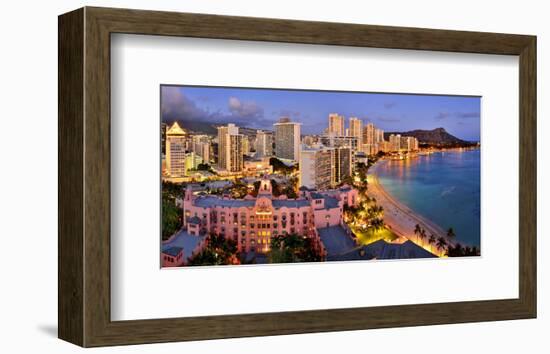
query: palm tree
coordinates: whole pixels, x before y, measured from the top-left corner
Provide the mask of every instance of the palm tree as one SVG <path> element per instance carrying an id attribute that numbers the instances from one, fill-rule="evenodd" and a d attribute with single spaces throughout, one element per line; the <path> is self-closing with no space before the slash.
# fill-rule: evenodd
<path id="1" fill-rule="evenodd" d="M 447 243 L 446 239 L 440 236 L 437 240 L 436 246 L 439 251 L 440 249 L 440 251 L 446 248 L 447 244 Z"/>
<path id="2" fill-rule="evenodd" d="M 421 233 L 421 229 L 422 230 L 420 225 L 418 224 L 415 225 L 414 233 L 417 237 L 418 239 L 418 235 Z"/>
<path id="3" fill-rule="evenodd" d="M 430 245 L 430 250 L 432 254 L 433 252 L 433 246 L 436 242 L 436 240 L 437 240 L 435 235 L 433 234 L 431 234 L 428 240 L 428 242 Z"/>
<path id="4" fill-rule="evenodd" d="M 422 229 L 419 235 L 421 240 L 423 241 L 427 236 L 426 233 L 425 229 Z"/>
<path id="5" fill-rule="evenodd" d="M 384 226 L 384 221 L 382 219 L 378 218 L 375 218 L 371 223 L 372 226 L 375 231 L 377 231 L 383 228 Z"/>
<path id="6" fill-rule="evenodd" d="M 452 227 L 450 227 L 447 231 L 447 237 L 450 239 L 452 239 L 457 236 L 456 235 Z"/>

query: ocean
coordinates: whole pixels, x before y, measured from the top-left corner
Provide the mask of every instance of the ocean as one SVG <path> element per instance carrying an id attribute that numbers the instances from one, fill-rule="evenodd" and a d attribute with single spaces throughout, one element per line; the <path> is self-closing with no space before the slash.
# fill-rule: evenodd
<path id="1" fill-rule="evenodd" d="M 405 160 L 383 160 L 376 164 L 374 169 L 379 178 L 380 183 L 388 193 L 414 211 L 437 224 L 445 230 L 451 227 L 455 230 L 457 242 L 472 246 L 480 246 L 480 149 L 475 150 L 435 152 L 429 155 L 419 155 L 418 157 Z"/>

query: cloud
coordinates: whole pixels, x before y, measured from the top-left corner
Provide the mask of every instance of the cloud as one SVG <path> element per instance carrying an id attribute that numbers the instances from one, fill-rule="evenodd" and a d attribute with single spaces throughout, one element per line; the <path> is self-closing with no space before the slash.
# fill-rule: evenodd
<path id="1" fill-rule="evenodd" d="M 457 118 L 462 119 L 475 118 L 479 118 L 480 116 L 479 112 L 457 112 L 456 114 Z"/>
<path id="2" fill-rule="evenodd" d="M 230 97 L 228 101 L 228 109 L 232 116 L 239 118 L 254 119 L 263 118 L 264 112 L 263 108 L 252 101 L 248 102 L 244 102 L 236 97 Z"/>
<path id="3" fill-rule="evenodd" d="M 212 113 L 207 110 L 199 108 L 195 103 L 182 93 L 178 87 L 167 86 L 162 88 L 161 93 L 161 108 L 162 120 L 166 122 L 170 122 L 178 120 L 182 121 L 185 120 L 196 120 L 200 119 L 209 120 L 216 113 Z"/>
<path id="4" fill-rule="evenodd" d="M 454 118 L 460 119 L 479 118 L 479 115 L 480 116 L 478 112 L 457 112 L 450 114 L 452 113 L 444 112 L 440 112 L 433 118 L 437 121 L 441 121 L 451 117 Z"/>
<path id="5" fill-rule="evenodd" d="M 445 119 L 449 117 L 450 114 L 446 112 L 439 112 L 435 117 L 434 119 L 437 121 L 445 120 Z"/>
<path id="6" fill-rule="evenodd" d="M 217 124 L 222 124 L 233 123 L 242 127 L 263 128 L 271 127 L 274 121 L 265 119 L 264 116 L 264 109 L 253 101 L 245 102 L 236 97 L 230 97 L 227 103 L 227 107 L 213 111 L 208 108 L 198 106 L 195 101 L 186 96 L 181 88 L 177 87 L 168 86 L 162 87 L 161 96 L 161 112 L 163 121 L 169 123 L 177 120 L 182 122 L 189 121 L 199 121 Z"/>
<path id="7" fill-rule="evenodd" d="M 381 117 L 380 117 L 375 118 L 379 121 L 387 123 L 397 123 L 401 122 L 401 119 L 396 118 L 392 117 L 389 117 L 383 116 Z"/>

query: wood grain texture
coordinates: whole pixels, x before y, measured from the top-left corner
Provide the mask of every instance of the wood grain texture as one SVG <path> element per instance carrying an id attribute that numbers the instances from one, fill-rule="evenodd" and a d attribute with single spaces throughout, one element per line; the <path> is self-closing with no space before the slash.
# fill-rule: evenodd
<path id="1" fill-rule="evenodd" d="M 84 11 L 80 9 L 59 17 L 58 23 L 58 182 L 58 337 L 83 346 L 83 314 L 84 300 L 83 285 L 84 279 L 83 256 L 83 239 L 84 235 L 83 224 L 83 163 L 83 123 L 84 113 L 83 109 L 84 31 L 83 25 Z"/>
<path id="2" fill-rule="evenodd" d="M 530 318 L 536 316 L 536 42 L 533 36 L 312 22 L 100 8 L 87 8 L 60 17 L 60 259 L 60 337 L 83 346 L 97 346 L 316 332 Z M 520 247 L 519 298 L 515 299 L 309 311 L 112 322 L 110 316 L 110 33 L 126 33 L 332 45 L 515 55 L 520 57 Z M 80 45 L 62 43 L 76 41 L 71 34 L 78 33 L 84 31 Z M 80 48 L 75 56 L 69 55 L 75 46 Z M 68 131 L 78 131 L 78 137 L 71 137 Z M 72 302 L 67 300 L 71 294 L 76 294 Z M 84 89 L 78 90 L 77 83 L 83 84 Z"/>
<path id="3" fill-rule="evenodd" d="M 536 317 L 537 286 L 536 276 L 537 272 L 536 232 L 537 210 L 537 190 L 536 143 L 537 139 L 536 120 L 536 87 L 537 83 L 536 74 L 536 37 L 533 37 L 521 52 L 519 66 L 520 88 L 520 113 L 520 137 L 519 202 L 519 219 L 520 223 L 519 230 L 519 262 L 520 266 L 519 281 L 520 298 L 533 316 Z"/>

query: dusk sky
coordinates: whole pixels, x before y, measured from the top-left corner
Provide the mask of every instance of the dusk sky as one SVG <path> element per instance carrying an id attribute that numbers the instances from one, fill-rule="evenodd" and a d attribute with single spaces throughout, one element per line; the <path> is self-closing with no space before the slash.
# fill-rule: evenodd
<path id="1" fill-rule="evenodd" d="M 386 131 L 407 131 L 417 129 L 431 129 L 442 127 L 455 136 L 463 140 L 480 141 L 480 97 L 363 93 L 257 89 L 180 86 L 161 86 L 161 104 L 162 120 L 166 122 L 196 120 L 221 124 L 234 123 L 239 126 L 272 130 L 272 124 L 282 116 L 288 116 L 294 121 L 302 123 L 302 134 L 320 134 L 328 125 L 328 113 L 337 113 L 345 116 L 347 129 L 349 117 L 356 116 Z"/>

